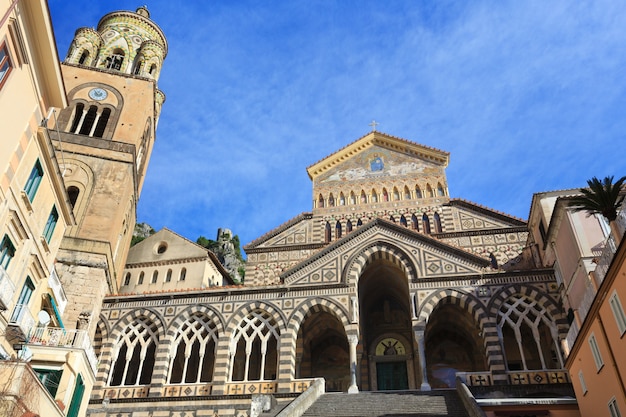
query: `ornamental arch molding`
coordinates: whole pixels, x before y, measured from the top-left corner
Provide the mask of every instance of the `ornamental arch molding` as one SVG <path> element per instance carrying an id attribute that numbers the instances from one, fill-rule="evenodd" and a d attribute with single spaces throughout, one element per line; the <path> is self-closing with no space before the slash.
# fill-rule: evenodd
<path id="1" fill-rule="evenodd" d="M 242 306 L 231 316 L 226 325 L 226 330 L 230 336 L 239 325 L 242 320 L 255 311 L 260 310 L 268 313 L 273 317 L 281 334 L 285 332 L 287 320 L 282 311 L 273 304 L 265 301 L 257 301 L 249 303 Z"/>
<path id="2" fill-rule="evenodd" d="M 343 275 L 343 281 L 352 286 L 357 286 L 360 277 L 363 272 L 368 266 L 377 261 L 387 261 L 400 269 L 407 278 L 408 282 L 415 282 L 417 279 L 417 273 L 413 262 L 407 252 L 395 245 L 391 243 L 383 241 L 379 241 L 365 247 L 357 252 L 348 263 Z"/>
<path id="3" fill-rule="evenodd" d="M 209 306 L 203 305 L 192 305 L 182 311 L 173 319 L 169 325 L 166 333 L 164 342 L 169 345 L 177 335 L 182 325 L 190 319 L 194 314 L 201 314 L 211 318 L 216 327 L 215 328 L 219 336 L 223 334 L 225 330 L 224 325 L 224 317 L 215 309 Z"/>
<path id="4" fill-rule="evenodd" d="M 565 335 L 567 332 L 567 323 L 563 312 L 556 302 L 551 296 L 541 289 L 531 285 L 525 284 L 513 284 L 503 288 L 495 294 L 489 302 L 488 309 L 490 315 L 496 317 L 504 302 L 509 298 L 513 296 L 524 296 L 536 301 L 538 305 L 545 309 L 555 322 L 559 328 L 559 333 Z"/>
<path id="5" fill-rule="evenodd" d="M 471 294 L 461 291 L 453 289 L 443 289 L 430 294 L 420 305 L 417 316 L 417 323 L 414 330 L 424 330 L 431 314 L 438 305 L 449 304 L 456 305 L 469 313 L 477 325 L 483 332 L 488 321 L 488 318 L 483 305 L 478 298 Z"/>
<path id="6" fill-rule="evenodd" d="M 347 334 L 351 325 L 348 318 L 349 314 L 346 308 L 340 305 L 334 301 L 326 298 L 310 298 L 298 305 L 289 318 L 288 330 L 296 336 L 301 326 L 307 318 L 313 314 L 320 312 L 325 312 L 330 314 L 336 318 L 343 326 Z"/>

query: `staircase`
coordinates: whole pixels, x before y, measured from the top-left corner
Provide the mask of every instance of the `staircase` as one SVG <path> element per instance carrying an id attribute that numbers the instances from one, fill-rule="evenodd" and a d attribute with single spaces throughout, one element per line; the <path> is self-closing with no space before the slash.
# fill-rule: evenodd
<path id="1" fill-rule="evenodd" d="M 337 393 L 325 393 L 304 413 L 302 417 L 416 417 L 439 416 L 469 417 L 458 395 L 456 390 L 437 390 L 428 392 L 412 391 L 394 391 L 362 392 L 357 394 Z"/>

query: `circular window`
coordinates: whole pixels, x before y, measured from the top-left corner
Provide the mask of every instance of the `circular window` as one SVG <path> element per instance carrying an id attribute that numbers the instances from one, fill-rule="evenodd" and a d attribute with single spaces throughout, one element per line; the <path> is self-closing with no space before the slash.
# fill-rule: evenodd
<path id="1" fill-rule="evenodd" d="M 158 254 L 162 254 L 167 250 L 167 246 L 168 247 L 166 242 L 160 242 L 157 247 L 156 250 L 156 251 Z"/>

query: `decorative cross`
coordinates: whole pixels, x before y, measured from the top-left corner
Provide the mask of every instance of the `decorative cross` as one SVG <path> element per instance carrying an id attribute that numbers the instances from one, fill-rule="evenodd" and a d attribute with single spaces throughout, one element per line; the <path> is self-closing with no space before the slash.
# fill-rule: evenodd
<path id="1" fill-rule="evenodd" d="M 372 126 L 372 131 L 376 132 L 377 125 L 381 124 L 379 123 L 374 120 L 372 120 L 372 122 L 368 125 L 371 126 Z"/>

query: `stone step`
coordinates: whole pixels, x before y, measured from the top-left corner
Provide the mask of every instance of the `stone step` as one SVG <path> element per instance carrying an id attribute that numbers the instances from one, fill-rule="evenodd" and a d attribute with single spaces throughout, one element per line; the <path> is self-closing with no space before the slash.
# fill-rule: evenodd
<path id="1" fill-rule="evenodd" d="M 438 416 L 469 417 L 458 395 L 456 390 L 436 390 L 428 392 L 414 391 L 408 391 L 395 391 L 361 392 L 357 394 L 337 393 L 327 393 L 323 395 L 304 413 L 303 417 L 399 417 L 415 417 Z"/>

